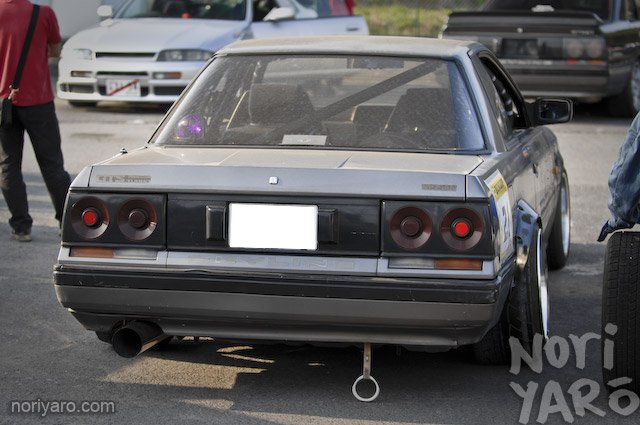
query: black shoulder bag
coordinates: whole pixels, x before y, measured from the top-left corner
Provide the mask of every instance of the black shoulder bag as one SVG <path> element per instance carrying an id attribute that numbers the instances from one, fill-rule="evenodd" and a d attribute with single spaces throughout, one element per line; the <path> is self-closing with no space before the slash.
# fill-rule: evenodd
<path id="1" fill-rule="evenodd" d="M 17 92 L 25 63 L 28 55 L 29 50 L 35 29 L 39 13 L 39 5 L 34 5 L 25 41 L 21 53 L 13 82 L 10 87 L 11 90 L 9 96 L 1 99 L 0 112 L 0 127 L 6 128 L 11 126 L 13 119 L 12 102 L 13 98 Z"/>

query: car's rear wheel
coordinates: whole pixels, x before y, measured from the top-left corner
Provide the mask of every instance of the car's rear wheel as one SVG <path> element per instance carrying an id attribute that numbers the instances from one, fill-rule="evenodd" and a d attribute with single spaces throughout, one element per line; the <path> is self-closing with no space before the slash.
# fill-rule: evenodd
<path id="1" fill-rule="evenodd" d="M 74 107 L 94 107 L 96 106 L 98 102 L 88 101 L 69 101 L 69 104 Z"/>
<path id="2" fill-rule="evenodd" d="M 541 334 L 546 341 L 548 333 L 549 306 L 547 288 L 547 268 L 542 231 L 538 228 L 530 255 L 524 270 L 520 273 L 515 286 L 511 291 L 499 322 L 488 332 L 482 340 L 473 345 L 474 358 L 480 364 L 508 364 L 511 354 L 508 340 L 511 336 L 517 338 L 524 349 L 531 353 L 533 348 L 534 335 Z"/>
<path id="3" fill-rule="evenodd" d="M 603 378 L 605 384 L 616 378 L 629 378 L 633 381 L 625 387 L 640 394 L 640 232 L 615 232 L 608 241 L 605 259 L 602 305 L 602 338 Z M 607 340 L 613 342 L 613 356 L 608 355 L 605 345 Z M 614 361 L 611 370 L 605 367 L 606 359 Z"/>
<path id="4" fill-rule="evenodd" d="M 640 61 L 636 61 L 633 65 L 629 76 L 629 80 L 621 94 L 607 98 L 607 105 L 610 113 L 615 116 L 626 117 L 634 117 L 640 110 Z"/>
<path id="5" fill-rule="evenodd" d="M 559 192 L 558 200 L 551 232 L 547 248 L 547 258 L 550 270 L 558 270 L 565 266 L 569 255 L 570 247 L 570 194 L 567 174 L 563 171 Z"/>

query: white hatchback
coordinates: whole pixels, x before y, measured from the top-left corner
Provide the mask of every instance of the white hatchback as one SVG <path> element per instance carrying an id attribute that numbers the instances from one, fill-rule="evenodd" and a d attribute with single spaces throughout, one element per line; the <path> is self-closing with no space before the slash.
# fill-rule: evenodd
<path id="1" fill-rule="evenodd" d="M 219 49 L 236 40 L 282 36 L 358 34 L 368 34 L 367 22 L 360 16 L 351 16 L 345 0 L 127 0 L 114 13 L 108 5 L 99 9 L 99 14 L 108 18 L 99 25 L 76 34 L 65 43 L 59 65 L 57 92 L 59 98 L 67 100 L 74 106 L 94 106 L 99 101 L 115 101 L 153 103 L 173 103 L 207 60 Z"/>

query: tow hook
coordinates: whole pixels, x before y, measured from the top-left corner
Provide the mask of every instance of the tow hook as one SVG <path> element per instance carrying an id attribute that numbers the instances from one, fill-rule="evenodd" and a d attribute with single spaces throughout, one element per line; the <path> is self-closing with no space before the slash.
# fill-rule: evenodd
<path id="1" fill-rule="evenodd" d="M 370 343 L 365 343 L 363 353 L 363 371 L 362 375 L 357 378 L 353 384 L 352 389 L 353 394 L 356 399 L 362 402 L 369 402 L 373 401 L 378 397 L 380 392 L 380 388 L 376 380 L 371 375 L 372 351 Z M 366 380 L 370 380 L 375 386 L 375 391 L 373 395 L 369 397 L 364 397 L 359 394 L 357 388 L 359 383 Z"/>

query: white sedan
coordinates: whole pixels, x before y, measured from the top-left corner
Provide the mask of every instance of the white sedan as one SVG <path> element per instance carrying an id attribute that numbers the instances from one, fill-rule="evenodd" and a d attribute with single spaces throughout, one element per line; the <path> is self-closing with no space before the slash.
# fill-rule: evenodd
<path id="1" fill-rule="evenodd" d="M 103 6 L 98 11 L 101 16 L 108 18 L 99 25 L 76 34 L 65 43 L 59 65 L 57 92 L 59 98 L 67 100 L 74 106 L 94 106 L 99 101 L 113 101 L 159 103 L 172 103 L 215 52 L 230 43 L 242 39 L 282 36 L 349 34 L 369 34 L 366 22 L 361 16 L 351 16 L 344 0 L 316 0 L 127 0 L 113 13 L 111 6 Z"/>

